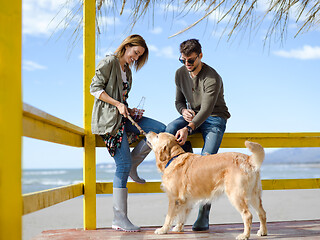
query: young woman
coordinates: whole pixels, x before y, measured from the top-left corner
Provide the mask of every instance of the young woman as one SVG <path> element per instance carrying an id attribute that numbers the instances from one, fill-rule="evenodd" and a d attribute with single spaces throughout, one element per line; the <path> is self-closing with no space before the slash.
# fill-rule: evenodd
<path id="1" fill-rule="evenodd" d="M 132 85 L 132 78 L 131 67 L 134 67 L 136 71 L 142 68 L 147 61 L 148 57 L 148 48 L 144 39 L 139 35 L 131 35 L 124 40 L 116 50 L 114 55 L 110 55 L 101 60 L 97 66 L 90 88 L 91 94 L 95 96 L 92 117 L 92 132 L 102 137 L 110 154 L 114 158 L 116 165 L 116 169 L 113 184 L 113 202 L 114 218 L 112 224 L 112 229 L 127 231 L 140 231 L 140 228 L 132 224 L 127 216 L 127 199 L 128 191 L 126 187 L 129 174 L 134 181 L 141 183 L 145 183 L 144 179 L 139 178 L 136 168 L 141 163 L 151 150 L 147 145 L 145 140 L 140 141 L 130 154 L 129 144 L 139 135 L 139 131 L 127 118 L 130 114 L 132 117 L 136 110 L 128 108 L 127 98 Z M 157 133 L 165 131 L 165 125 L 155 120 L 142 116 L 139 120 L 139 126 L 146 132 L 152 131 Z"/>

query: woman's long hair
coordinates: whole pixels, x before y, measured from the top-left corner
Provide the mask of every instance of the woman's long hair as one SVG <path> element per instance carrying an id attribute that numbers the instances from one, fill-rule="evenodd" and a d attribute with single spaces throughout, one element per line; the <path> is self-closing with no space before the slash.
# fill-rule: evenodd
<path id="1" fill-rule="evenodd" d="M 135 69 L 137 71 L 142 68 L 145 63 L 147 62 L 149 53 L 147 45 L 145 41 L 140 35 L 135 34 L 129 36 L 125 39 L 123 41 L 120 45 L 115 51 L 115 55 L 120 59 L 123 55 L 124 56 L 126 49 L 125 47 L 128 46 L 132 47 L 133 46 L 140 46 L 144 48 L 145 50 L 143 54 L 138 58 L 138 60 L 133 63 L 133 66 Z"/>

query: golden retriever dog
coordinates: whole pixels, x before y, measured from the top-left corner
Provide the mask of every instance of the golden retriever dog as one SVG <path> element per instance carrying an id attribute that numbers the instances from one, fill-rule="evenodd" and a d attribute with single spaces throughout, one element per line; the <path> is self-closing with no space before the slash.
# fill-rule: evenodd
<path id="1" fill-rule="evenodd" d="M 172 134 L 166 133 L 157 134 L 153 132 L 149 132 L 146 136 L 149 145 L 155 153 L 156 159 L 156 165 L 162 174 L 162 188 L 167 193 L 169 201 L 168 212 L 163 226 L 155 231 L 156 234 L 164 234 L 169 232 L 175 218 L 178 224 L 171 230 L 181 233 L 184 229 L 184 223 L 193 205 L 198 201 L 209 202 L 220 195 L 224 192 L 234 207 L 238 210 L 242 217 L 244 224 L 244 232 L 236 237 L 238 239 L 249 239 L 252 221 L 252 215 L 248 208 L 250 204 L 256 210 L 260 220 L 260 228 L 256 235 L 263 236 L 267 235 L 266 218 L 266 213 L 262 205 L 261 195 L 262 191 L 260 176 L 260 167 L 264 159 L 265 154 L 262 146 L 257 143 L 246 141 L 245 145 L 252 153 L 251 157 L 245 154 L 232 152 L 203 156 L 196 154 L 184 152 Z"/>

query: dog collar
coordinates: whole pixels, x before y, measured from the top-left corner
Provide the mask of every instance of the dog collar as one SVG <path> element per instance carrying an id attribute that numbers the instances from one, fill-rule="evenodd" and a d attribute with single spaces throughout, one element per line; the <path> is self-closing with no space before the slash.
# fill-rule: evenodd
<path id="1" fill-rule="evenodd" d="M 165 167 L 166 169 L 168 167 L 173 160 L 182 154 L 184 153 L 181 153 L 177 155 L 170 159 L 167 163 Z"/>

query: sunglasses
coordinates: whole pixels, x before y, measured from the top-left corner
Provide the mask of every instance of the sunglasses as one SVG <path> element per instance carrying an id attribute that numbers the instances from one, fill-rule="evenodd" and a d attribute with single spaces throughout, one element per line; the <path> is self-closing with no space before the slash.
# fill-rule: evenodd
<path id="1" fill-rule="evenodd" d="M 187 59 L 189 60 L 183 59 L 180 57 L 179 60 L 182 64 L 186 64 L 186 62 L 190 64 L 194 64 L 194 63 L 198 57 L 199 55 L 194 59 Z"/>

